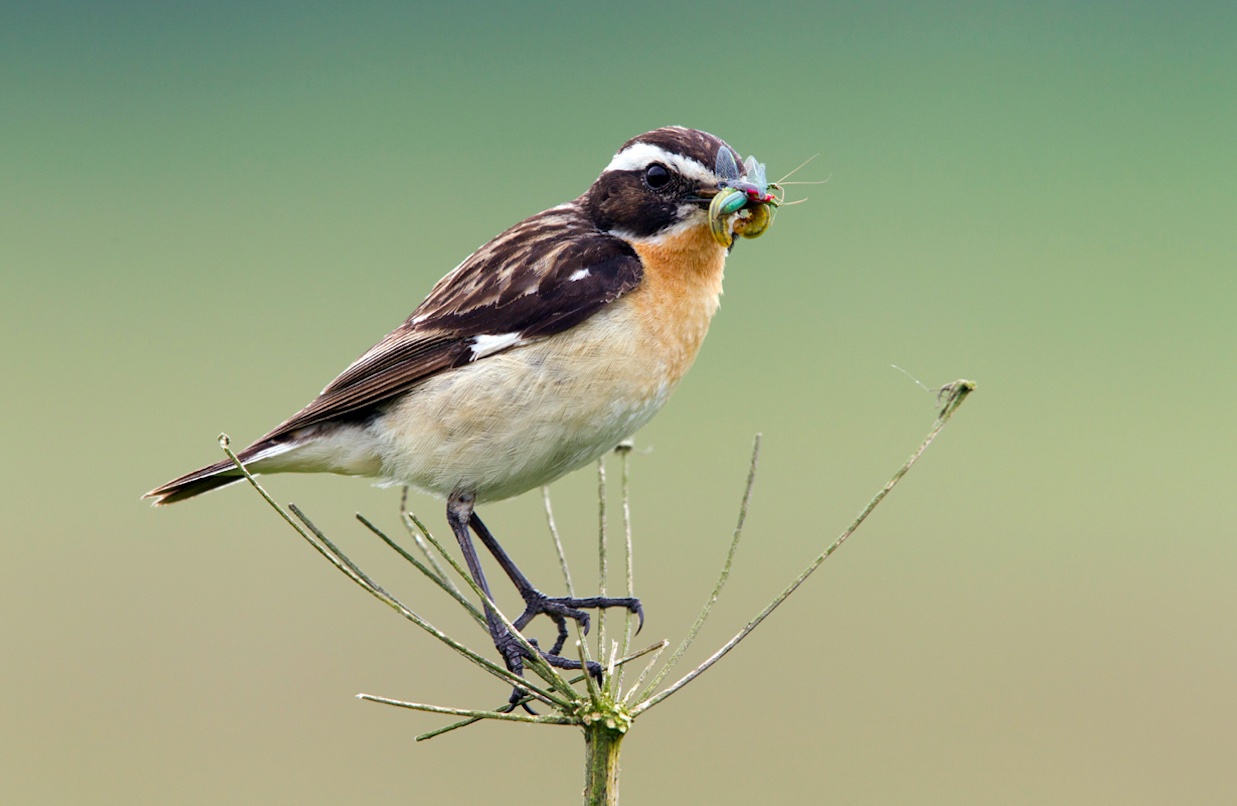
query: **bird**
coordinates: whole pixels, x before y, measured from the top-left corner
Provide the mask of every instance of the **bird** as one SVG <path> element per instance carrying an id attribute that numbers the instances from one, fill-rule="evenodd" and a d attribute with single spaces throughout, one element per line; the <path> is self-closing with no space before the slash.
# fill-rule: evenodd
<path id="1" fill-rule="evenodd" d="M 576 199 L 531 216 L 488 241 L 443 277 L 403 323 L 352 363 L 308 405 L 236 455 L 252 473 L 321 472 L 369 477 L 411 487 L 446 500 L 446 516 L 474 582 L 489 596 L 490 590 L 469 530 L 476 533 L 521 594 L 527 608 L 513 624 L 520 631 L 537 615 L 546 614 L 558 625 L 559 639 L 551 651 L 536 650 L 555 666 L 580 669 L 580 661 L 560 656 L 568 617 L 588 628 L 586 609 L 620 607 L 644 617 L 639 599 L 550 597 L 538 590 L 520 571 L 475 512 L 477 505 L 506 499 L 547 484 L 599 458 L 646 424 L 667 400 L 696 357 L 721 298 L 724 264 L 737 235 L 752 238 L 764 232 L 779 201 L 764 178 L 764 166 L 750 157 L 745 161 L 720 137 L 695 129 L 672 125 L 644 133 L 623 144 L 588 190 Z M 158 505 L 172 504 L 241 480 L 244 476 L 230 459 L 189 472 L 144 494 Z M 509 670 L 521 675 L 527 654 L 487 604 L 485 610 L 490 636 Z"/>

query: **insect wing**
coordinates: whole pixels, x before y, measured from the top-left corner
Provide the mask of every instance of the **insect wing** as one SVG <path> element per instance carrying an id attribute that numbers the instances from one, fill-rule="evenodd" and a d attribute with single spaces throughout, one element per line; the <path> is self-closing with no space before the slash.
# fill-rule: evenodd
<path id="1" fill-rule="evenodd" d="M 762 194 L 767 192 L 768 185 L 765 164 L 756 161 L 755 156 L 750 156 L 744 161 L 744 166 L 747 174 L 746 179 L 758 188 Z"/>
<path id="2" fill-rule="evenodd" d="M 723 147 L 719 149 L 716 160 L 715 172 L 721 181 L 721 186 L 731 186 L 740 179 L 740 173 L 732 153 L 729 148 Z"/>

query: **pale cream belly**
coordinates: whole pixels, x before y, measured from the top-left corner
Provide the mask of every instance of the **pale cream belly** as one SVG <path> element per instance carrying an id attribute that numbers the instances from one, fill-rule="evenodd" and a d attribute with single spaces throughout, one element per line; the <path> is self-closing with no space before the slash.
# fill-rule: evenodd
<path id="1" fill-rule="evenodd" d="M 621 300 L 570 332 L 570 338 L 555 338 L 516 348 L 427 380 L 366 429 L 381 460 L 382 476 L 444 497 L 458 492 L 473 493 L 479 502 L 500 500 L 550 482 L 600 456 L 648 422 L 664 403 L 683 373 L 650 348 L 639 326 L 633 326 L 633 307 Z"/>

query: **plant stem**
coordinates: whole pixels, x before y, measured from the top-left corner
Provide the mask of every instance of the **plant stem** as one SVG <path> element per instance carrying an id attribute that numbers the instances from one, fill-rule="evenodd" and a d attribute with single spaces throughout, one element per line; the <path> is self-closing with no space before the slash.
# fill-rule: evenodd
<path id="1" fill-rule="evenodd" d="M 548 529 L 555 547 L 563 575 L 568 596 L 575 597 L 574 587 L 569 567 L 555 521 L 552 506 L 549 486 L 542 486 L 543 505 L 547 520 Z"/>
<path id="2" fill-rule="evenodd" d="M 584 724 L 585 746 L 586 752 L 584 802 L 585 806 L 618 806 L 619 752 L 624 731 L 612 726 L 603 718 Z"/>
<path id="3" fill-rule="evenodd" d="M 654 696 L 646 695 L 630 712 L 633 717 L 666 699 L 709 668 L 728 653 L 804 583 L 808 577 L 852 535 L 888 494 L 909 471 L 941 432 L 963 401 L 975 388 L 974 381 L 960 380 L 942 387 L 939 397 L 942 406 L 932 430 L 912 455 L 873 498 L 846 530 L 815 559 L 798 577 L 726 644 L 692 671 L 678 681 Z"/>
<path id="4" fill-rule="evenodd" d="M 603 598 L 607 596 L 608 559 L 607 554 L 607 501 L 605 464 L 603 456 L 598 462 L 599 531 L 598 552 L 599 570 L 598 595 Z M 596 615 L 598 656 L 604 664 L 607 647 L 607 613 L 605 608 L 600 608 Z"/>

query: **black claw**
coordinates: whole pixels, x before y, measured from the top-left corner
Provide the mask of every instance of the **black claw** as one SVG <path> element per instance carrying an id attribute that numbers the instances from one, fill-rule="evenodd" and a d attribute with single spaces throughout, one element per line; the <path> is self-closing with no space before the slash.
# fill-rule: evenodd
<path id="1" fill-rule="evenodd" d="M 556 655 L 560 655 L 563 648 L 569 635 L 565 619 L 556 619 L 558 630 L 556 641 L 549 654 Z"/>
<path id="2" fill-rule="evenodd" d="M 507 705 L 495 708 L 495 711 L 502 713 L 510 713 L 516 710 L 516 706 L 520 706 L 523 710 L 536 716 L 537 712 L 528 707 L 528 702 L 524 701 L 524 697 L 528 696 L 526 691 L 522 689 L 511 689 L 511 697 L 507 697 Z"/>
<path id="3" fill-rule="evenodd" d="M 538 715 L 538 712 L 531 708 L 529 701 L 526 700 L 527 692 L 519 688 L 514 688 L 507 704 L 496 709 L 497 713 L 512 713 L 518 705 L 531 715 Z"/>
<path id="4" fill-rule="evenodd" d="M 529 693 L 525 690 L 517 687 L 513 689 L 509 699 L 508 704 L 498 709 L 499 713 L 511 713 L 517 705 L 522 708 L 528 713 L 532 715 L 539 715 L 531 706 L 529 701 L 525 699 Z"/>

